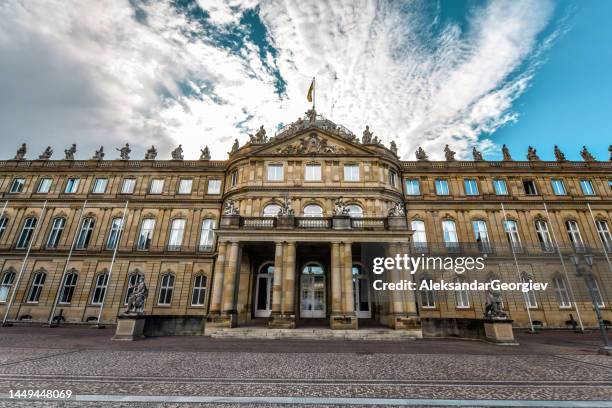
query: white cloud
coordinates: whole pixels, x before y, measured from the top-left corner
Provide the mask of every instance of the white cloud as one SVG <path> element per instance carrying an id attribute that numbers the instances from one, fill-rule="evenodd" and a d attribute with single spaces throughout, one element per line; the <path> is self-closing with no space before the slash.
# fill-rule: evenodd
<path id="1" fill-rule="evenodd" d="M 211 18 L 203 25 L 222 34 L 233 28 L 244 33 L 249 29 L 238 25 L 243 11 L 256 8 L 268 31 L 268 40 L 277 50 L 276 58 L 267 50 L 262 56 L 253 38 L 245 38 L 245 46 L 237 52 L 202 35 L 202 26 L 165 2 L 145 2 L 134 9 L 128 1 L 65 1 L 23 2 L 11 0 L 0 5 L 0 82 L 3 88 L 0 98 L 0 149 L 5 156 L 12 155 L 20 139 L 28 142 L 32 158 L 49 143 L 59 152 L 72 141 L 79 145 L 79 157 L 88 157 L 99 144 L 104 144 L 109 158 L 116 157 L 113 148 L 129 140 L 138 158 L 152 142 L 160 147 L 160 158 L 169 157 L 170 148 L 182 142 L 187 158 L 199 157 L 199 148 L 208 143 L 215 158 L 224 159 L 234 137 L 246 140 L 247 135 L 237 124 L 252 131 L 264 124 L 270 134 L 277 123 L 293 121 L 306 110 L 305 92 L 313 75 L 317 75 L 317 110 L 360 134 L 366 123 L 385 141 L 396 139 L 405 158 L 411 158 L 419 143 L 434 157 L 441 157 L 442 145 L 449 143 L 464 155 L 473 144 L 489 150 L 493 145 L 481 136 L 516 118 L 511 109 L 513 101 L 527 88 L 533 75 L 534 55 L 542 46 L 536 39 L 549 22 L 553 5 L 548 1 L 497 1 L 473 11 L 465 30 L 454 24 L 443 27 L 423 10 L 425 3 L 414 2 L 411 9 L 374 1 L 265 1 L 257 5 L 253 0 L 197 0 Z M 276 92 L 274 69 L 285 79 L 286 91 L 280 98 Z"/>

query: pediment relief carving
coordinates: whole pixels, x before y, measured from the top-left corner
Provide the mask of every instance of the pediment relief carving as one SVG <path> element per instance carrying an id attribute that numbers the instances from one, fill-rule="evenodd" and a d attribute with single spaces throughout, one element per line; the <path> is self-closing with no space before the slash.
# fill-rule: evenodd
<path id="1" fill-rule="evenodd" d="M 345 154 L 348 152 L 346 147 L 338 145 L 339 144 L 330 143 L 328 139 L 320 136 L 314 132 L 303 137 L 292 143 L 281 146 L 276 149 L 276 153 L 283 154 Z"/>

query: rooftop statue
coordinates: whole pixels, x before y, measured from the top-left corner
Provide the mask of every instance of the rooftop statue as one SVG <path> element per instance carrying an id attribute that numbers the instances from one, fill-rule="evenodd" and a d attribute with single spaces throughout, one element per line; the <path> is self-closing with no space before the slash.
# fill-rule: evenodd
<path id="1" fill-rule="evenodd" d="M 540 159 L 536 152 L 536 149 L 531 146 L 528 146 L 527 159 L 529 161 L 540 161 Z"/>
<path id="2" fill-rule="evenodd" d="M 179 146 L 172 151 L 171 154 L 172 160 L 183 160 L 184 156 L 183 155 L 183 151 L 182 146 L 180 143 Z"/>
<path id="3" fill-rule="evenodd" d="M 23 160 L 27 151 L 26 143 L 22 143 L 22 144 L 17 151 L 15 156 L 14 159 L 15 160 Z"/>
<path id="4" fill-rule="evenodd" d="M 511 161 L 513 160 L 511 156 L 508 148 L 505 143 L 502 147 L 503 161 Z"/>
<path id="5" fill-rule="evenodd" d="M 475 161 L 484 161 L 483 157 L 481 152 L 476 149 L 476 147 L 473 147 L 472 153 L 474 162 Z"/>
<path id="6" fill-rule="evenodd" d="M 239 142 L 237 138 L 236 138 L 233 145 L 232 146 L 230 153 L 230 154 L 236 152 L 239 148 Z"/>
<path id="7" fill-rule="evenodd" d="M 562 162 L 566 161 L 566 158 L 563 152 L 559 149 L 557 145 L 555 145 L 554 148 L 554 153 L 555 157 L 558 162 Z"/>
<path id="8" fill-rule="evenodd" d="M 144 281 L 144 277 L 140 276 L 137 282 L 130 286 L 131 292 L 129 296 L 127 301 L 127 305 L 125 311 L 126 314 L 144 314 L 144 309 L 145 303 L 148 296 L 148 289 Z"/>
<path id="9" fill-rule="evenodd" d="M 201 153 L 199 160 L 210 160 L 211 158 L 210 152 L 208 146 L 204 146 L 206 147 L 204 149 L 200 149 Z"/>
<path id="10" fill-rule="evenodd" d="M 428 156 L 424 150 L 419 146 L 415 153 L 416 159 L 419 161 L 428 161 Z"/>
<path id="11" fill-rule="evenodd" d="M 47 147 L 39 157 L 40 160 L 47 160 L 52 156 L 53 152 L 52 148 L 49 146 L 47 146 Z"/>
<path id="12" fill-rule="evenodd" d="M 103 146 L 100 146 L 100 149 L 95 151 L 95 153 L 93 157 L 92 156 L 92 160 L 101 160 L 104 158 L 105 154 L 103 150 Z"/>
<path id="13" fill-rule="evenodd" d="M 390 143 L 390 149 L 397 157 L 398 155 L 398 148 L 395 142 L 395 141 L 392 140 Z"/>
<path id="14" fill-rule="evenodd" d="M 148 149 L 145 154 L 145 160 L 153 160 L 156 158 L 157 154 L 157 150 L 153 144 L 151 147 L 151 148 Z"/>
<path id="15" fill-rule="evenodd" d="M 595 159 L 587 149 L 586 146 L 583 146 L 583 148 L 580 153 L 580 154 L 584 161 L 590 162 L 591 161 L 595 161 Z"/>
<path id="16" fill-rule="evenodd" d="M 131 148 L 130 150 L 129 143 L 125 143 L 127 144 L 124 147 L 120 148 L 116 148 L 116 150 L 120 152 L 120 159 L 123 160 L 129 160 L 130 158 Z"/>
<path id="17" fill-rule="evenodd" d="M 455 156 L 456 152 L 450 149 L 448 144 L 447 143 L 444 150 L 446 161 L 455 161 Z"/>
<path id="18" fill-rule="evenodd" d="M 65 154 L 65 160 L 74 160 L 74 156 L 76 152 L 76 144 L 73 143 L 69 149 L 64 150 Z"/>
<path id="19" fill-rule="evenodd" d="M 379 137 L 375 135 L 373 138 L 371 143 L 373 144 L 380 145 L 382 144 L 382 141 L 378 138 Z"/>
<path id="20" fill-rule="evenodd" d="M 307 111 L 306 112 L 306 117 L 308 118 L 309 122 L 315 122 L 317 114 L 314 108 Z"/>
<path id="21" fill-rule="evenodd" d="M 400 202 L 395 202 L 393 206 L 388 210 L 388 216 L 392 217 L 403 216 L 405 215 L 405 210 L 404 205 Z"/>
<path id="22" fill-rule="evenodd" d="M 223 215 L 234 216 L 238 216 L 239 214 L 239 210 L 236 206 L 234 201 L 232 200 L 228 200 L 225 204 L 223 210 Z"/>
<path id="23" fill-rule="evenodd" d="M 366 127 L 364 131 L 363 132 L 362 139 L 362 143 L 364 144 L 368 144 L 372 143 L 373 134 L 369 129 L 369 125 L 366 125 Z"/>
<path id="24" fill-rule="evenodd" d="M 255 143 L 265 143 L 269 140 L 267 140 L 266 132 L 263 125 L 261 125 L 259 129 L 255 135 Z"/>
<path id="25" fill-rule="evenodd" d="M 610 156 L 609 161 L 612 161 L 612 145 L 609 145 L 608 152 L 609 150 Z"/>

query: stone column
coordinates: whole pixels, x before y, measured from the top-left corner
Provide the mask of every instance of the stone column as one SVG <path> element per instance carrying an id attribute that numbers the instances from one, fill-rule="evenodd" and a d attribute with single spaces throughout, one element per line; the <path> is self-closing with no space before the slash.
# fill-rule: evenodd
<path id="1" fill-rule="evenodd" d="M 340 262 L 340 244 L 334 241 L 331 245 L 331 275 L 332 315 L 342 315 L 342 286 Z"/>
<path id="2" fill-rule="evenodd" d="M 220 314 L 223 288 L 223 284 L 225 261 L 225 256 L 227 244 L 224 242 L 218 242 L 218 254 L 214 268 L 213 285 L 211 296 L 211 303 L 209 313 L 209 315 L 216 315 Z"/>
<path id="3" fill-rule="evenodd" d="M 344 243 L 343 260 L 343 281 L 344 289 L 343 293 L 344 309 L 344 314 L 349 315 L 354 314 L 355 310 L 354 303 L 354 290 L 352 274 L 352 252 L 351 243 Z"/>
<path id="4" fill-rule="evenodd" d="M 283 242 L 276 242 L 275 254 L 274 267 L 273 290 L 272 305 L 272 314 L 275 314 L 279 315 L 281 311 L 282 293 L 282 274 L 283 252 Z"/>
<path id="5" fill-rule="evenodd" d="M 284 253 L 285 257 L 284 282 L 284 302 L 283 313 L 289 317 L 295 317 L 295 265 L 296 247 L 294 242 L 287 242 Z"/>
<path id="6" fill-rule="evenodd" d="M 229 245 L 229 255 L 227 258 L 226 273 L 225 271 L 223 294 L 223 315 L 229 318 L 230 327 L 234 327 L 235 325 L 236 314 L 235 295 L 236 280 L 237 276 L 239 252 L 239 242 L 231 242 Z"/>
<path id="7" fill-rule="evenodd" d="M 282 244 L 277 242 L 277 250 L 275 260 L 272 312 L 269 322 L 269 327 L 276 328 L 295 328 L 295 307 L 294 303 L 295 295 L 295 255 L 296 251 L 294 241 Z M 279 255 L 281 260 L 278 260 Z M 276 282 L 279 278 L 279 283 Z M 277 265 L 279 266 L 277 272 Z"/>

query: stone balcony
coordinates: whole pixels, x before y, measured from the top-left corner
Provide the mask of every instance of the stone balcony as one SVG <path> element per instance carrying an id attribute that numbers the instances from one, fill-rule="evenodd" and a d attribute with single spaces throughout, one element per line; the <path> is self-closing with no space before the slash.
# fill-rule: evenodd
<path id="1" fill-rule="evenodd" d="M 269 217 L 245 217 L 237 215 L 226 215 L 221 218 L 221 229 L 227 229 L 260 230 L 279 230 L 277 229 L 290 230 L 296 229 L 303 230 L 345 230 L 368 231 L 401 230 L 408 230 L 407 220 L 405 216 L 373 217 L 354 217 L 344 216 L 322 217 L 296 217 L 292 215 Z"/>

